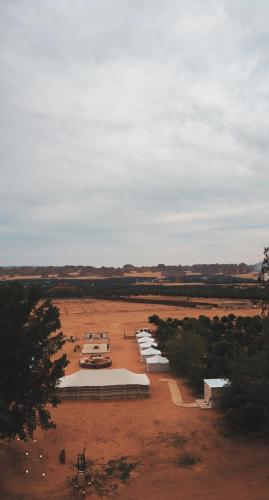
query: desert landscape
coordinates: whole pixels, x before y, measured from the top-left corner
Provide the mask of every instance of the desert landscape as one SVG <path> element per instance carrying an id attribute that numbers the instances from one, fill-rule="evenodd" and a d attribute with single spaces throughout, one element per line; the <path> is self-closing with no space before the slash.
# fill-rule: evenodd
<path id="1" fill-rule="evenodd" d="M 161 500 L 174 499 L 225 500 L 230 497 L 240 500 L 268 500 L 269 476 L 268 460 L 269 456 L 267 440 L 246 436 L 233 435 L 224 424 L 218 410 L 176 406 L 172 401 L 167 382 L 159 380 L 171 378 L 177 381 L 184 403 L 192 403 L 196 397 L 182 380 L 170 374 L 150 373 L 150 399 L 106 402 L 66 401 L 52 410 L 53 419 L 57 426 L 57 430 L 42 431 L 38 428 L 32 441 L 1 442 L 0 447 L 0 467 L 2 472 L 0 481 L 1 499 L 33 500 L 46 499 L 54 500 L 79 498 L 70 483 L 77 455 L 86 445 L 86 458 L 94 463 L 93 468 L 99 468 L 108 461 L 124 456 L 136 465 L 127 484 L 118 482 L 110 495 L 123 500 Z M 148 317 L 154 313 L 163 318 L 172 317 L 181 319 L 187 316 L 197 317 L 203 313 L 211 317 L 224 314 L 223 309 L 203 310 L 149 304 L 133 304 L 100 300 L 54 300 L 61 313 L 62 332 L 66 335 L 79 337 L 78 343 L 83 344 L 82 337 L 85 332 L 108 331 L 110 336 L 112 368 L 126 368 L 136 373 L 145 373 L 145 366 L 141 362 L 135 339 L 123 339 L 123 334 L 133 334 L 139 328 L 148 326 Z M 79 353 L 74 351 L 74 343 L 66 342 L 64 348 L 70 361 L 65 373 L 70 374 L 79 369 Z M 196 459 L 192 466 L 182 466 L 181 458 L 184 453 L 188 453 Z M 256 310 L 236 309 L 232 312 L 237 315 L 256 315 Z M 66 464 L 59 464 L 59 452 L 64 447 L 66 454 Z M 93 499 L 100 498 L 90 486 L 87 490 L 87 496 Z"/>
<path id="2" fill-rule="evenodd" d="M 269 2 L 183 0 L 157 1 L 110 0 L 72 1 L 1 0 L 0 5 L 1 44 L 0 106 L 0 173 L 0 500 L 73 500 L 111 498 L 122 500 L 269 500 L 269 232 L 268 104 Z"/>

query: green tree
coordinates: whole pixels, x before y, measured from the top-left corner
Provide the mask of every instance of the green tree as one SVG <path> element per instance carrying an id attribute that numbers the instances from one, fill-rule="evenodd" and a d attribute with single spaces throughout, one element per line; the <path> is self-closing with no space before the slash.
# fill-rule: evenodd
<path id="1" fill-rule="evenodd" d="M 0 288 L 0 340 L 1 344 L 0 355 L 0 439 L 13 438 L 17 435 L 24 440 L 32 436 L 35 429 L 39 424 L 44 430 L 54 427 L 47 405 L 56 406 L 58 402 L 56 390 L 58 380 L 64 375 L 64 369 L 68 363 L 65 353 L 57 358 L 57 353 L 62 347 L 64 342 L 62 333 L 57 333 L 60 327 L 59 310 L 48 301 L 39 304 L 40 294 L 36 289 L 32 288 L 27 291 L 17 283 Z"/>
<path id="2" fill-rule="evenodd" d="M 178 337 L 170 338 L 165 345 L 165 354 L 169 360 L 172 370 L 179 375 L 187 377 L 191 385 L 196 388 L 200 388 L 202 383 L 203 373 L 205 365 L 206 347 L 204 339 L 199 335 L 189 332 L 184 332 L 177 336 Z"/>
<path id="3" fill-rule="evenodd" d="M 229 375 L 229 384 L 224 390 L 220 401 L 220 405 L 224 412 L 225 417 L 228 423 L 237 430 L 252 432 L 262 432 L 268 430 L 269 422 L 269 355 L 268 351 L 263 351 L 251 356 L 245 353 L 241 353 L 234 362 Z"/>

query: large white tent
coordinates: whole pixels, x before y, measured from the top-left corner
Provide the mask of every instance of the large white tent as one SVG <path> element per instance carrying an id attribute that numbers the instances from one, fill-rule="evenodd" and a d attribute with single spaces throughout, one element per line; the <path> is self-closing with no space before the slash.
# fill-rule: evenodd
<path id="1" fill-rule="evenodd" d="M 102 369 L 97 371 L 80 370 L 70 375 L 63 377 L 60 381 L 58 387 L 58 392 L 60 399 L 87 400 L 106 400 L 123 399 L 145 397 L 149 396 L 149 390 L 150 382 L 148 378 L 145 374 L 137 374 L 125 369 Z"/>
<path id="2" fill-rule="evenodd" d="M 162 356 L 158 355 L 150 357 L 149 356 L 146 360 L 147 367 L 147 371 L 152 372 L 166 372 L 170 370 L 169 361 L 168 359 Z"/>
<path id="3" fill-rule="evenodd" d="M 157 355 L 161 355 L 161 351 L 152 347 L 148 347 L 150 348 L 144 349 L 141 352 L 141 361 L 146 362 L 147 358 Z"/>

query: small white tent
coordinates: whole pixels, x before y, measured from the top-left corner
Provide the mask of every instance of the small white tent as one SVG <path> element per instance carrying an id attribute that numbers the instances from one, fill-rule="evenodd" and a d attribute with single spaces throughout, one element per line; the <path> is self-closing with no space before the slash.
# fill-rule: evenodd
<path id="1" fill-rule="evenodd" d="M 141 332 L 137 334 L 136 333 L 136 338 L 139 339 L 148 337 L 150 338 L 153 336 L 150 333 L 146 332 Z"/>
<path id="2" fill-rule="evenodd" d="M 141 350 L 141 360 L 142 362 L 146 362 L 147 358 L 157 355 L 161 355 L 161 351 L 152 347 L 149 347 L 149 348 Z"/>
<path id="3" fill-rule="evenodd" d="M 140 344 L 144 343 L 148 341 L 153 341 L 155 340 L 151 337 L 145 337 L 137 339 L 137 343 Z"/>
<path id="4" fill-rule="evenodd" d="M 140 344 L 138 344 L 138 346 L 140 350 L 140 352 L 145 349 L 147 349 L 151 347 L 158 347 L 158 345 L 155 341 L 154 343 L 154 339 L 150 340 L 144 343 Z"/>
<path id="5" fill-rule="evenodd" d="M 152 372 L 166 372 L 170 370 L 169 361 L 168 359 L 162 356 L 158 355 L 147 358 L 146 361 L 147 367 L 147 371 Z"/>
<path id="6" fill-rule="evenodd" d="M 138 334 L 142 332 L 152 333 L 151 332 L 151 330 L 147 328 L 143 328 L 139 330 L 135 333 Z"/>

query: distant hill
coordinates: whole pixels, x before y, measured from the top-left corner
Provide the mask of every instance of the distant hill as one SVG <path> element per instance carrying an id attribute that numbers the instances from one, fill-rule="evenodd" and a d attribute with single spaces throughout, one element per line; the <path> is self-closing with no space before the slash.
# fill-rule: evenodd
<path id="1" fill-rule="evenodd" d="M 102 278 L 132 276 L 150 276 L 157 279 L 167 278 L 179 279 L 190 274 L 206 276 L 211 275 L 222 275 L 226 276 L 241 275 L 252 272 L 259 272 L 261 263 L 250 266 L 244 263 L 236 264 L 232 263 L 228 264 L 213 263 L 213 264 L 176 265 L 174 266 L 159 264 L 156 266 L 134 266 L 130 264 L 125 265 L 121 268 L 107 267 L 103 266 L 98 268 L 93 266 L 74 266 L 70 265 L 62 266 L 24 266 L 0 267 L 0 277 L 14 279 L 23 277 L 58 278 L 84 278 L 91 277 Z"/>

